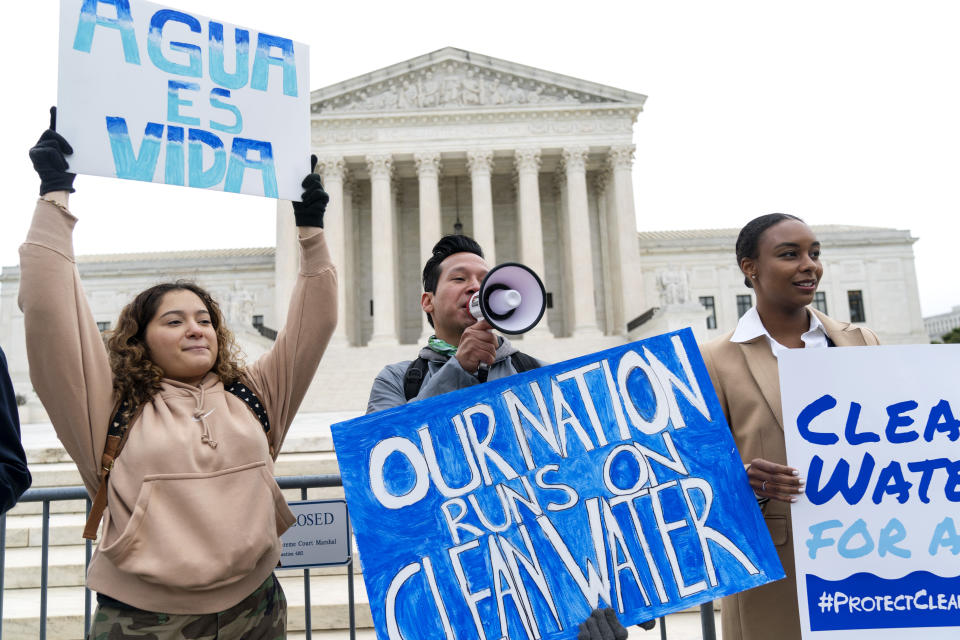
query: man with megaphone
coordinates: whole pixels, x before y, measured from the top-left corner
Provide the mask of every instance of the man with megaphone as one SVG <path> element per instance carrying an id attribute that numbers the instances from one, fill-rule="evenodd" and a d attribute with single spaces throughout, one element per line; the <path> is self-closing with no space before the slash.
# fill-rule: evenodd
<path id="1" fill-rule="evenodd" d="M 423 292 L 420 303 L 435 333 L 416 359 L 387 365 L 374 380 L 368 403 L 367 413 L 402 405 L 410 401 L 431 397 L 538 367 L 546 363 L 520 352 L 505 338 L 492 331 L 517 335 L 529 330 L 542 318 L 545 305 L 545 293 L 540 279 L 525 266 L 510 263 L 491 269 L 483 257 L 483 250 L 476 241 L 465 235 L 447 235 L 437 242 L 423 270 Z"/>

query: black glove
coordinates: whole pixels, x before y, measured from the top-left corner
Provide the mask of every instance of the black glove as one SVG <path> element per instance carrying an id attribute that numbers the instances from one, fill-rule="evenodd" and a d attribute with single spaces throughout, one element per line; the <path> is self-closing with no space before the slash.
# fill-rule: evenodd
<path id="1" fill-rule="evenodd" d="M 56 107 L 51 107 L 50 128 L 43 132 L 35 146 L 30 149 L 29 155 L 35 169 L 41 179 L 40 190 L 40 195 L 55 191 L 62 191 L 74 192 L 73 183 L 76 174 L 68 172 L 68 164 L 64 156 L 74 153 L 71 145 L 59 134 L 55 132 L 56 118 Z"/>
<path id="2" fill-rule="evenodd" d="M 301 200 L 292 202 L 297 226 L 310 226 L 322 228 L 325 210 L 329 200 L 329 196 L 324 189 L 320 176 L 314 172 L 305 177 L 302 183 L 304 190 Z M 311 155 L 311 170 L 315 169 L 317 161 L 316 155 Z"/>
<path id="3" fill-rule="evenodd" d="M 656 625 L 656 619 L 652 619 L 645 622 L 638 624 L 637 626 L 645 630 L 652 630 Z"/>
<path id="4" fill-rule="evenodd" d="M 595 609 L 585 621 L 579 625 L 577 640 L 626 640 L 629 634 L 619 621 L 611 607 L 606 609 Z"/>

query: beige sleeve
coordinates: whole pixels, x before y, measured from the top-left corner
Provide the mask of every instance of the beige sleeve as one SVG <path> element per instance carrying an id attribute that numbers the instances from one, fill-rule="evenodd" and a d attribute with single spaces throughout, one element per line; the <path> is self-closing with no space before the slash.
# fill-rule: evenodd
<path id="1" fill-rule="evenodd" d="M 276 452 L 279 452 L 288 429 L 311 382 L 337 322 L 337 278 L 321 228 L 302 227 L 298 230 L 301 249 L 300 271 L 292 293 L 285 327 L 279 332 L 273 348 L 247 369 L 247 376 L 255 391 L 264 403 L 271 426 L 270 436 Z"/>
<path id="2" fill-rule="evenodd" d="M 87 490 L 95 493 L 99 467 L 113 404 L 112 377 L 106 350 L 84 294 L 73 254 L 72 233 L 76 220 L 62 204 L 43 199 L 38 202 L 26 240 L 20 249 L 21 273 L 18 303 L 24 314 L 28 360 L 32 384 L 49 415 L 60 440 L 77 465 Z"/>

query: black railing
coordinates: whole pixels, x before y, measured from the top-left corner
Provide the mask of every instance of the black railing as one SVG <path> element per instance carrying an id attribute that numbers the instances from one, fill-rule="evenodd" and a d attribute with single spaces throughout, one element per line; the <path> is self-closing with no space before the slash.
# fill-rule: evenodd
<path id="1" fill-rule="evenodd" d="M 652 307 L 632 320 L 628 322 L 627 327 L 628 333 L 650 320 L 659 309 L 659 307 Z"/>

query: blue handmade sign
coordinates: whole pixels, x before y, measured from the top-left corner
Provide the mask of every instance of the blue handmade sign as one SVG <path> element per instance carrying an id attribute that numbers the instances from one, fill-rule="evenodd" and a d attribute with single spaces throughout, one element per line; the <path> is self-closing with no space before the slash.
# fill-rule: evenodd
<path id="1" fill-rule="evenodd" d="M 638 342 L 334 425 L 332 432 L 379 639 L 422 638 L 572 638 L 592 608 L 613 606 L 625 624 L 636 623 L 775 580 L 784 575 L 690 330 Z"/>
<path id="2" fill-rule="evenodd" d="M 922 637 L 926 640 L 954 640 L 960 636 L 960 389 L 956 363 L 960 362 L 960 345 L 900 345 L 851 349 L 791 350 L 780 357 L 779 367 L 788 462 L 806 479 L 806 494 L 791 508 L 801 629 L 804 639 L 855 640 Z"/>

